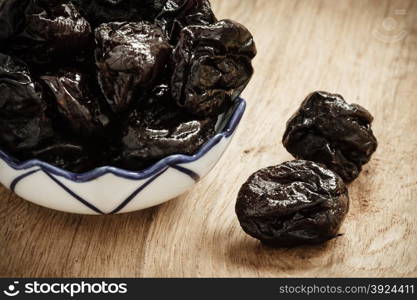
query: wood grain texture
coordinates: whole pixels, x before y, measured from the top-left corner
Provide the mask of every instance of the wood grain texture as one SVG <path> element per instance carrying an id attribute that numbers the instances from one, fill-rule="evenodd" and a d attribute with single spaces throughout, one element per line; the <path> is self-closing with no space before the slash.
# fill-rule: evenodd
<path id="1" fill-rule="evenodd" d="M 211 0 L 218 18 L 230 18 L 245 24 L 256 37 L 258 55 L 254 62 L 256 73 L 244 94 L 249 106 L 233 143 L 215 169 L 190 192 L 164 205 L 139 212 L 125 215 L 93 217 L 73 215 L 52 211 L 26 202 L 0 187 L 0 276 L 67 276 L 199 277 L 380 276 L 417 276 L 417 1 L 313 0 Z M 358 180 L 350 185 L 351 209 L 342 230 L 343 236 L 324 245 L 291 249 L 270 249 L 244 234 L 234 214 L 235 199 L 240 186 L 254 170 L 292 159 L 280 143 L 286 121 L 308 93 L 315 90 L 325 90 L 342 94 L 350 102 L 356 102 L 368 108 L 375 116 L 374 131 L 379 141 L 379 149 Z M 405 15 L 397 15 L 399 9 L 405 10 Z M 402 28 L 406 34 L 400 37 Z"/>

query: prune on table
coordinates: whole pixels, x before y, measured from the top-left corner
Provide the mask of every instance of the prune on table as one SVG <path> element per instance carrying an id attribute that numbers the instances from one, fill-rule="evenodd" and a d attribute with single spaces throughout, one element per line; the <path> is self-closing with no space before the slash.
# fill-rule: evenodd
<path id="1" fill-rule="evenodd" d="M 338 236 L 339 229 L 349 209 L 349 202 L 348 191 L 343 181 L 337 174 L 321 165 L 310 161 L 296 160 L 259 170 L 251 176 L 241 188 L 238 195 L 236 206 L 236 213 L 243 229 L 246 233 L 268 245 L 286 247 L 321 243 Z"/>
<path id="2" fill-rule="evenodd" d="M 24 24 L 19 32 L 13 35 L 9 40 L 10 46 L 10 50 L 22 57 L 27 63 L 41 64 L 45 64 L 62 59 L 68 59 L 68 56 L 75 55 L 84 51 L 92 45 L 92 39 L 91 28 L 88 22 L 81 16 L 76 8 L 69 0 L 41 1 L 30 0 L 25 2 L 27 5 L 24 14 L 19 16 L 24 20 Z"/>
<path id="3" fill-rule="evenodd" d="M 68 70 L 62 70 L 56 74 L 50 74 L 41 78 L 49 88 L 55 105 L 57 107 L 60 114 L 67 122 L 74 133 L 82 137 L 102 136 L 105 128 L 109 125 L 110 119 L 102 105 L 99 96 L 99 92 L 95 90 L 93 82 L 88 75 L 76 71 Z"/>
<path id="4" fill-rule="evenodd" d="M 174 51 L 173 59 L 175 67 L 171 82 L 172 94 L 178 105 L 185 108 L 191 113 L 202 116 L 212 116 L 217 115 L 225 111 L 241 93 L 248 83 L 253 73 L 251 61 L 256 54 L 256 48 L 251 34 L 244 26 L 229 20 L 224 20 L 212 25 L 188 26 L 181 31 L 180 39 Z"/>
<path id="5" fill-rule="evenodd" d="M 0 133 L 0 144 L 4 146 L 7 150 L 15 152 L 33 148 L 52 135 L 52 130 L 51 123 L 45 114 L 47 106 L 42 97 L 42 91 L 40 86 L 31 79 L 27 65 L 19 59 L 0 53 Z"/>
<path id="6" fill-rule="evenodd" d="M 170 98 L 170 93 L 169 88 L 165 85 L 159 85 L 154 90 L 154 95 L 150 96 L 148 100 L 130 114 L 122 138 L 120 155 L 118 165 L 128 169 L 139 169 L 164 157 L 174 154 L 194 154 L 214 133 L 216 119 L 200 119 L 178 109 Z"/>
<path id="7" fill-rule="evenodd" d="M 157 79 L 159 74 L 164 70 L 171 54 L 171 47 L 161 29 L 155 25 L 146 22 L 128 23 L 115 22 L 103 24 L 95 30 L 95 36 L 98 47 L 96 50 L 96 62 L 98 69 L 98 79 L 103 93 L 114 112 L 120 112 L 129 108 L 139 90 L 152 88 Z"/>
<path id="8" fill-rule="evenodd" d="M 216 23 L 217 19 L 211 9 L 210 1 L 206 0 L 165 0 L 165 2 L 156 18 L 157 23 L 165 30 L 173 43 L 176 43 L 180 32 L 184 27 L 191 25 L 207 25 Z M 158 3 L 162 1 L 154 1 Z"/>
<path id="9" fill-rule="evenodd" d="M 299 109 L 291 118 L 287 124 L 287 128 L 283 137 L 283 143 L 287 150 L 296 157 L 313 161 L 325 164 L 329 168 L 339 174 L 346 182 L 350 182 L 357 178 L 361 170 L 363 165 L 367 163 L 377 148 L 377 141 L 372 131 L 371 126 L 373 119 L 372 115 L 365 109 L 357 104 L 347 104 L 342 96 L 325 92 L 314 92 L 306 98 Z"/>

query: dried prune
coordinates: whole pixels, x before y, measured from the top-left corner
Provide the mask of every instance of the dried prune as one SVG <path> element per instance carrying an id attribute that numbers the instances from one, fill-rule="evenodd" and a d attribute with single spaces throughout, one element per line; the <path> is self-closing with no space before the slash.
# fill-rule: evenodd
<path id="1" fill-rule="evenodd" d="M 172 94 L 178 105 L 185 108 L 191 113 L 202 116 L 213 116 L 224 112 L 241 93 L 248 83 L 253 73 L 251 61 L 256 54 L 256 48 L 251 34 L 246 28 L 235 22 L 228 20 L 223 20 L 213 25 L 189 26 L 182 30 L 179 42 L 174 51 L 173 59 L 175 67 L 171 82 Z"/>
<path id="2" fill-rule="evenodd" d="M 106 23 L 97 28 L 95 32 L 96 41 L 98 45 L 96 52 L 96 62 L 98 69 L 98 79 L 103 93 L 114 112 L 120 112 L 126 110 L 131 104 L 135 96 L 139 89 L 148 89 L 153 87 L 159 73 L 165 68 L 171 53 L 171 48 L 164 34 L 160 28 L 147 22 L 131 23 L 124 23 L 116 22 L 114 23 Z"/>
<path id="3" fill-rule="evenodd" d="M 136 7 L 135 2 L 140 2 L 144 0 L 137 1 L 131 0 L 75 0 L 74 3 L 79 7 L 80 11 L 93 26 L 97 26 L 103 23 L 118 21 L 135 21 L 140 20 L 136 17 L 139 16 L 138 8 Z"/>
<path id="4" fill-rule="evenodd" d="M 42 91 L 40 86 L 32 80 L 27 66 L 23 61 L 4 54 L 0 54 L 0 133 L 0 143 L 10 151 L 20 151 L 33 148 L 45 139 L 52 135 L 52 129 L 50 121 L 45 114 L 47 106 L 42 97 Z"/>
<path id="5" fill-rule="evenodd" d="M 337 236 L 340 227 L 349 209 L 349 199 L 347 189 L 342 179 L 334 172 L 314 162 L 299 160 L 284 163 L 280 165 L 262 169 L 253 174 L 240 189 L 236 205 L 236 213 L 243 230 L 250 235 L 269 245 L 278 246 L 296 246 L 306 244 L 315 244 L 324 242 Z"/>
<path id="6" fill-rule="evenodd" d="M 19 55 L 27 62 L 38 64 L 44 64 L 59 60 L 80 53 L 92 45 L 92 37 L 90 25 L 79 13 L 71 2 L 62 0 L 48 1 L 38 1 L 32 0 L 27 2 L 27 4 L 24 15 L 19 16 L 24 19 L 23 28 L 17 33 L 11 37 L 9 41 L 11 50 Z"/>
<path id="7" fill-rule="evenodd" d="M 20 29 L 24 22 L 22 17 L 27 6 L 30 0 L 0 0 L 0 41 L 8 39 L 16 34 Z"/>
<path id="8" fill-rule="evenodd" d="M 118 22 L 156 21 L 159 26 L 163 28 L 172 39 L 175 40 L 180 30 L 184 27 L 190 25 L 214 24 L 216 20 L 208 0 L 113 0 L 73 0 L 80 11 L 91 24 L 92 26 L 96 27 L 103 23 Z"/>
<path id="9" fill-rule="evenodd" d="M 128 122 L 123 133 L 121 149 L 121 156 L 118 164 L 124 168 L 133 169 L 141 168 L 146 165 L 171 154 L 192 154 L 214 134 L 216 119 L 199 119 L 187 113 L 180 110 L 169 100 L 170 94 L 169 89 L 165 84 L 154 88 L 154 95 L 129 115 Z"/>
<path id="10" fill-rule="evenodd" d="M 0 0 L 0 137 L 0 147 L 21 160 L 37 158 L 73 172 L 83 172 L 98 166 L 111 165 L 132 170 L 142 169 L 162 158 L 174 154 L 193 154 L 214 135 L 218 116 L 230 107 L 246 85 L 253 73 L 251 60 L 257 53 L 251 34 L 242 25 L 226 20 L 218 22 L 208 0 Z"/>
<path id="11" fill-rule="evenodd" d="M 96 135 L 101 136 L 105 128 L 109 125 L 110 119 L 103 108 L 97 92 L 93 87 L 93 82 L 88 75 L 78 72 L 70 70 L 62 70 L 56 74 L 50 74 L 41 78 L 49 88 L 59 112 L 64 117 L 74 133 L 80 136 L 89 137 Z"/>
<path id="12" fill-rule="evenodd" d="M 325 164 L 329 168 L 339 174 L 346 182 L 350 182 L 357 178 L 361 170 L 363 165 L 367 163 L 377 148 L 377 141 L 372 131 L 371 126 L 373 119 L 372 115 L 364 108 L 356 104 L 347 104 L 341 95 L 324 92 L 314 92 L 305 99 L 298 110 L 287 123 L 287 128 L 283 137 L 283 143 L 287 150 L 296 157 L 313 161 Z"/>
<path id="13" fill-rule="evenodd" d="M 216 23 L 218 21 L 212 12 L 210 2 L 207 0 L 165 0 L 164 4 L 161 8 L 156 18 L 157 23 L 165 30 L 173 43 L 176 44 L 180 31 L 185 27 L 191 25 L 207 25 Z M 160 8 L 160 6 L 154 8 L 156 9 Z"/>
<path id="14" fill-rule="evenodd" d="M 98 166 L 97 161 L 96 162 L 81 143 L 60 137 L 56 137 L 49 142 L 29 151 L 26 151 L 23 156 L 18 157 L 23 160 L 26 159 L 30 159 L 34 157 L 38 159 L 58 167 L 75 173 L 86 172 Z"/>

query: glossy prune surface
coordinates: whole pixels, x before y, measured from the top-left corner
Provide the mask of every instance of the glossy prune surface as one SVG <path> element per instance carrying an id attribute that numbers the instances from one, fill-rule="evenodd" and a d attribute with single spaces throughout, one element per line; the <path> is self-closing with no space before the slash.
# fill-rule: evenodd
<path id="1" fill-rule="evenodd" d="M 24 14 L 25 9 L 30 1 L 28 0 L 0 0 L 0 42 L 4 41 L 15 35 L 19 29 L 20 29 L 24 22 L 22 18 Z"/>
<path id="2" fill-rule="evenodd" d="M 21 29 L 11 36 L 9 42 L 11 51 L 17 54 L 27 62 L 35 64 L 46 64 L 56 62 L 59 57 L 65 57 L 77 54 L 91 46 L 92 40 L 91 28 L 89 23 L 81 16 L 73 4 L 69 1 L 60 0 L 50 1 L 38 1 L 33 0 L 27 1 L 27 5 L 24 11 L 24 22 Z"/>
<path id="3" fill-rule="evenodd" d="M 117 22 L 129 22 L 148 21 L 152 21 L 162 12 L 165 5 L 171 8 L 172 0 L 169 1 L 165 0 L 75 0 L 73 1 L 79 9 L 81 13 L 90 23 L 94 28 L 104 23 Z"/>
<path id="4" fill-rule="evenodd" d="M 251 34 L 246 28 L 235 22 L 228 20 L 224 20 L 212 25 L 188 26 L 181 31 L 180 39 L 174 51 L 173 58 L 175 67 L 171 82 L 173 97 L 179 106 L 185 108 L 191 113 L 202 116 L 211 116 L 220 114 L 239 96 L 248 83 L 253 73 L 251 61 L 256 54 L 256 48 Z"/>
<path id="5" fill-rule="evenodd" d="M 43 98 L 42 90 L 39 84 L 33 81 L 30 75 L 29 69 L 25 63 L 19 59 L 0 53 L 0 133 L 0 145 L 4 146 L 6 150 L 13 152 L 17 152 L 33 148 L 40 144 L 44 140 L 50 137 L 53 133 L 51 123 L 45 113 L 47 106 Z"/>
<path id="6" fill-rule="evenodd" d="M 54 137 L 49 143 L 45 143 L 36 148 L 26 152 L 18 157 L 23 160 L 35 157 L 38 159 L 58 167 L 74 173 L 79 173 L 88 171 L 97 166 L 97 161 L 93 158 L 94 156 L 90 155 L 85 147 L 80 143 L 76 141 L 60 137 Z"/>
<path id="7" fill-rule="evenodd" d="M 283 137 L 283 143 L 286 149 L 297 158 L 309 160 L 322 163 L 332 170 L 339 174 L 346 182 L 350 182 L 357 178 L 361 170 L 363 165 L 369 162 L 372 154 L 376 151 L 378 143 L 372 131 L 371 126 L 373 119 L 372 115 L 364 108 L 356 104 L 347 104 L 341 95 L 324 92 L 314 92 L 305 99 L 298 110 L 287 123 L 287 127 Z"/>
<path id="8" fill-rule="evenodd" d="M 96 42 L 98 46 L 96 49 L 96 62 L 98 70 L 98 78 L 102 91 L 111 107 L 116 112 L 126 111 L 132 103 L 138 91 L 151 88 L 156 81 L 158 74 L 164 70 L 168 61 L 171 51 L 171 47 L 161 29 L 156 26 L 146 22 L 134 23 L 106 23 L 97 28 L 95 32 Z"/>
<path id="9" fill-rule="evenodd" d="M 160 2 L 165 2 L 156 17 L 156 21 L 167 33 L 173 43 L 177 42 L 180 31 L 185 27 L 191 25 L 207 25 L 216 23 L 217 20 L 211 8 L 210 2 L 207 0 L 166 0 Z M 157 10 L 160 6 L 158 4 Z"/>
<path id="10" fill-rule="evenodd" d="M 55 74 L 49 74 L 41 77 L 41 79 L 49 89 L 53 97 L 51 97 L 54 105 L 57 109 L 63 119 L 65 119 L 74 134 L 85 137 L 90 137 L 98 134 L 102 137 L 104 129 L 110 124 L 110 118 L 107 114 L 98 96 L 98 91 L 93 88 L 92 80 L 88 75 L 78 72 L 70 70 L 62 70 Z"/>
<path id="11" fill-rule="evenodd" d="M 252 75 L 251 61 L 257 52 L 252 37 L 243 25 L 227 20 L 218 22 L 207 0 L 0 0 L 0 104 L 0 148 L 21 160 L 37 158 L 74 172 L 84 172 L 97 167 L 110 165 L 137 171 L 171 154 L 193 154 L 214 135 L 219 115 L 230 109 Z M 172 55 L 175 47 L 176 55 Z"/>
<path id="12" fill-rule="evenodd" d="M 119 165 L 125 168 L 129 169 L 147 165 L 166 156 L 174 154 L 191 154 L 197 151 L 210 137 L 214 135 L 214 128 L 216 123 L 216 119 L 208 118 L 201 119 L 180 110 L 170 100 L 169 89 L 167 85 L 160 85 L 154 89 L 153 95 L 148 98 L 141 106 L 142 107 L 130 113 L 127 124 L 124 129 L 122 138 Z"/>
<path id="13" fill-rule="evenodd" d="M 321 165 L 313 162 L 301 160 L 295 160 L 278 165 L 262 169 L 256 172 L 244 183 L 239 192 L 235 209 L 241 226 L 246 233 L 268 245 L 286 247 L 322 243 L 338 236 L 339 229 L 349 209 L 349 200 L 348 191 L 343 181 L 337 174 Z"/>

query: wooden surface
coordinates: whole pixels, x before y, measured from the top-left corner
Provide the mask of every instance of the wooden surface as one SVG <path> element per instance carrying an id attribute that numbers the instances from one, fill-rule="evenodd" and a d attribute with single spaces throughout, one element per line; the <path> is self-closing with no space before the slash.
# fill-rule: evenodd
<path id="1" fill-rule="evenodd" d="M 0 191 L 0 276 L 93 276 L 182 277 L 357 276 L 417 276 L 417 6 L 417 1 L 311 0 L 212 0 L 213 7 L 219 18 L 235 19 L 246 25 L 255 35 L 259 53 L 254 63 L 256 74 L 244 94 L 249 106 L 235 139 L 217 167 L 192 191 L 164 205 L 132 214 L 94 217 L 73 215 L 52 211 L 23 201 L 1 186 Z M 351 209 L 342 230 L 343 236 L 324 245 L 292 249 L 269 249 L 244 234 L 234 214 L 235 197 L 241 184 L 257 169 L 292 159 L 280 143 L 285 123 L 308 93 L 318 89 L 341 93 L 348 101 L 358 103 L 369 109 L 375 116 L 374 131 L 379 141 L 379 149 L 358 180 L 350 185 Z"/>

